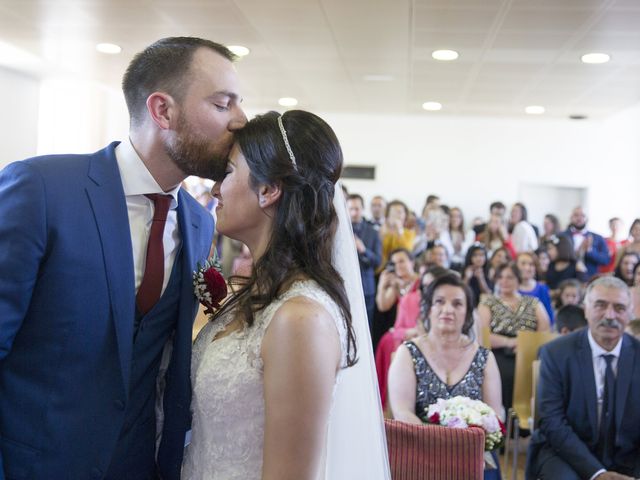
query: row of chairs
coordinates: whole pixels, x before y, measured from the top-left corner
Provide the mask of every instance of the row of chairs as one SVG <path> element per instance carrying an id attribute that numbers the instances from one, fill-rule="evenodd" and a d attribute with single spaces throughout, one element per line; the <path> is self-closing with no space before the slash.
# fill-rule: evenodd
<path id="1" fill-rule="evenodd" d="M 454 429 L 433 425 L 412 425 L 393 420 L 387 419 L 385 423 L 392 476 L 392 480 L 471 480 L 483 478 L 484 453 L 484 432 L 480 429 Z M 519 435 L 521 427 L 533 429 L 536 423 L 535 405 L 532 399 L 536 391 L 538 366 L 537 355 L 541 346 L 556 337 L 555 333 L 522 331 L 517 337 L 515 378 L 512 408 L 507 413 L 506 423 L 507 433 L 504 462 L 505 466 L 504 478 L 517 479 L 517 463 L 520 446 Z M 490 349 L 489 332 L 487 328 L 481 332 L 480 343 Z M 509 454 L 513 454 L 511 473 L 509 476 Z"/>

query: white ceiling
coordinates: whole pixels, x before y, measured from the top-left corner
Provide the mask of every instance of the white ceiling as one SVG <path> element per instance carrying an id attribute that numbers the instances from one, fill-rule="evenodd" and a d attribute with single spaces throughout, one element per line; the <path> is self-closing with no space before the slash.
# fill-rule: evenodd
<path id="1" fill-rule="evenodd" d="M 201 36 L 226 44 L 241 44 L 250 48 L 252 53 L 237 65 L 243 80 L 246 107 L 259 110 L 277 108 L 277 98 L 290 95 L 299 99 L 301 108 L 329 112 L 513 115 L 522 115 L 525 105 L 543 105 L 550 117 L 563 117 L 577 113 L 599 118 L 640 102 L 640 0 L 136 0 L 0 0 L 0 41 L 38 58 L 11 60 L 6 48 L 0 48 L 0 64 L 39 71 L 41 75 L 73 71 L 116 87 L 131 56 L 160 37 L 179 35 Z M 613 59 L 605 65 L 581 64 L 580 55 L 594 51 L 609 53 Z M 443 48 L 459 50 L 460 59 L 446 63 L 431 59 L 431 51 Z M 110 42 L 122 45 L 122 53 L 114 57 L 95 52 L 95 43 Z M 425 100 L 443 103 L 442 112 L 424 113 L 420 107 Z M 393 80 L 386 82 L 364 81 L 364 75 L 392 75 Z"/>

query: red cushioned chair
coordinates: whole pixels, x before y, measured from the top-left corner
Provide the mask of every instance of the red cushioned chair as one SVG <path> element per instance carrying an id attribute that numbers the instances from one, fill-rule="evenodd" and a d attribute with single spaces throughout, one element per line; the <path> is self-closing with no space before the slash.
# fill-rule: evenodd
<path id="1" fill-rule="evenodd" d="M 483 476 L 485 435 L 483 430 L 479 428 L 469 428 L 465 429 L 449 428 L 437 425 L 414 425 L 394 420 L 386 419 L 385 423 L 391 470 L 392 480 L 482 480 Z"/>

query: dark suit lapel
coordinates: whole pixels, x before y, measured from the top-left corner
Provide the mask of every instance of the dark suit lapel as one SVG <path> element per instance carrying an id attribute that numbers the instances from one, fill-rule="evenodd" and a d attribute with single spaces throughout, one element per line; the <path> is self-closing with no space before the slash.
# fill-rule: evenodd
<path id="1" fill-rule="evenodd" d="M 625 334 L 623 337 L 621 352 L 617 367 L 616 386 L 616 400 L 615 411 L 616 431 L 620 431 L 627 395 L 630 385 L 634 366 L 637 362 L 637 353 L 630 340 Z M 631 408 L 637 408 L 636 405 Z"/>
<path id="2" fill-rule="evenodd" d="M 133 258 L 126 202 L 114 150 L 117 143 L 113 143 L 106 149 L 96 155 L 91 161 L 88 175 L 91 180 L 86 189 L 99 233 L 101 241 L 103 259 L 107 276 L 109 295 L 113 316 L 125 394 L 128 396 L 133 337 L 133 323 L 135 315 L 135 291 Z"/>
<path id="3" fill-rule="evenodd" d="M 580 376 L 582 377 L 585 399 L 587 406 L 587 412 L 592 430 L 594 439 L 597 438 L 598 431 L 597 408 L 597 393 L 596 388 L 592 354 L 587 335 L 587 330 L 585 327 L 584 331 L 578 340 L 579 343 L 577 355 L 578 365 L 578 371 L 583 373 Z"/>
<path id="4" fill-rule="evenodd" d="M 201 243 L 202 237 L 200 232 L 201 220 L 201 212 L 193 208 L 187 198 L 188 194 L 181 189 L 179 193 L 178 215 L 178 219 L 182 240 L 183 261 L 181 289 L 182 289 L 180 314 L 182 322 L 183 314 L 191 317 L 193 313 L 194 298 L 192 280 L 192 276 L 197 267 L 197 263 L 203 263 L 207 258 L 199 258 L 204 247 Z M 189 299 L 186 310 L 183 299 Z M 192 319 L 188 322 L 191 328 L 191 323 Z"/>

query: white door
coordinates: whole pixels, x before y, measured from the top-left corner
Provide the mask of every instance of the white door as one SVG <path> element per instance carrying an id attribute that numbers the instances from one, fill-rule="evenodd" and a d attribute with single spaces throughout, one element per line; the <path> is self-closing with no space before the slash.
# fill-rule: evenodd
<path id="1" fill-rule="evenodd" d="M 518 194 L 519 201 L 525 205 L 528 211 L 528 215 L 529 221 L 537 226 L 542 235 L 542 229 L 544 216 L 549 213 L 555 214 L 558 218 L 562 229 L 567 227 L 571 213 L 574 207 L 581 205 L 586 208 L 588 207 L 585 203 L 587 196 L 587 192 L 586 188 L 578 187 L 568 187 L 552 185 L 534 184 L 529 184 L 523 183 L 519 185 Z"/>

